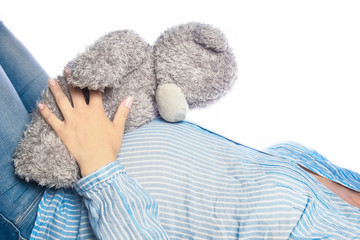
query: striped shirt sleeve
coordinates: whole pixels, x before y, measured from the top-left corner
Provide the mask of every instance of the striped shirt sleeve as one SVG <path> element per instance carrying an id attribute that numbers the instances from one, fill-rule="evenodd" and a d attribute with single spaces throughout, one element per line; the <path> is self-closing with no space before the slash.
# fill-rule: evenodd
<path id="1" fill-rule="evenodd" d="M 158 217 L 158 206 L 154 199 L 139 185 L 133 180 L 128 177 L 124 169 L 118 161 L 114 161 L 79 180 L 75 185 L 76 190 L 83 199 L 84 203 L 88 210 L 89 218 L 94 233 L 98 239 L 168 239 L 167 235 L 160 223 Z"/>

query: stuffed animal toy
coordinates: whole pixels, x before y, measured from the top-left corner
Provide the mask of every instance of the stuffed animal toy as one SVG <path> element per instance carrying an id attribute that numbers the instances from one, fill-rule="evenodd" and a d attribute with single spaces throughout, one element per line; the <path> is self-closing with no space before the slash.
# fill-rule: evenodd
<path id="1" fill-rule="evenodd" d="M 121 100 L 128 96 L 133 96 L 134 100 L 133 105 L 125 126 L 125 133 L 132 131 L 160 116 L 167 121 L 174 122 L 183 120 L 190 108 L 204 107 L 223 96 L 231 87 L 236 77 L 236 61 L 224 35 L 220 30 L 209 25 L 193 22 L 171 28 L 164 32 L 153 45 L 147 43 L 133 31 L 127 30 L 115 31 L 103 36 L 81 54 L 67 64 L 70 69 L 70 76 L 67 80 L 64 74 L 57 77 L 58 82 L 70 100 L 68 85 L 82 88 L 86 100 L 89 89 L 102 90 L 104 108 L 108 118 L 112 119 Z M 79 168 L 65 146 L 47 123 L 43 119 L 38 110 L 35 110 L 30 123 L 24 135 L 15 152 L 14 159 L 16 174 L 27 181 L 33 180 L 44 186 L 55 187 L 71 187 L 80 177 Z M 59 118 L 63 119 L 54 98 L 48 88 L 42 94 L 42 100 Z"/>

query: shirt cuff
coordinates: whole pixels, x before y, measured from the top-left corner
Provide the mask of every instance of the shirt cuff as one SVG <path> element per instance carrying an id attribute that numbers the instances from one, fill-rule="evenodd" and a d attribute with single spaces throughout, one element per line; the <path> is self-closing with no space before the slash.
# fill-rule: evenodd
<path id="1" fill-rule="evenodd" d="M 113 161 L 82 178 L 75 183 L 74 187 L 78 194 L 82 196 L 84 192 L 86 192 L 100 184 L 111 179 L 117 178 L 121 175 L 126 174 L 125 169 L 121 166 L 119 161 Z"/>

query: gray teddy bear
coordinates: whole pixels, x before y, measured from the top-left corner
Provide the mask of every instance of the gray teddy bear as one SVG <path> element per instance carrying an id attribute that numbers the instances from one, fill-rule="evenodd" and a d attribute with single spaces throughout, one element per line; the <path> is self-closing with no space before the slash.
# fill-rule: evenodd
<path id="1" fill-rule="evenodd" d="M 70 70 L 70 77 L 66 80 L 64 74 L 56 77 L 65 94 L 70 98 L 68 84 L 83 89 L 84 97 L 88 98 L 88 89 L 102 90 L 104 108 L 108 118 L 112 119 L 122 99 L 128 96 L 133 96 L 134 100 L 133 105 L 125 126 L 125 133 L 132 131 L 160 116 L 167 121 L 174 122 L 183 120 L 190 109 L 197 107 L 204 107 L 223 96 L 231 87 L 236 77 L 236 63 L 235 58 L 222 32 L 210 25 L 192 22 L 171 28 L 164 32 L 158 39 L 153 46 L 147 43 L 134 32 L 129 30 L 124 30 L 112 32 L 102 37 L 73 60 L 68 63 Z M 14 159 L 16 174 L 27 181 L 33 180 L 44 186 L 55 187 L 71 187 L 80 177 L 79 168 L 67 149 L 51 128 L 44 120 L 37 109 L 33 114 L 33 118 L 15 152 Z M 59 118 L 63 120 L 54 98 L 48 88 L 42 93 L 42 100 Z"/>

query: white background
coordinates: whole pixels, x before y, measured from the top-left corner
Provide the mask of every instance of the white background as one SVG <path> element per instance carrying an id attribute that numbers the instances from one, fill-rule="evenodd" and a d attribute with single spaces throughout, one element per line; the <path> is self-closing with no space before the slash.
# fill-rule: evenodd
<path id="1" fill-rule="evenodd" d="M 54 77 L 61 73 L 65 64 L 100 36 L 112 30 L 127 29 L 135 30 L 151 44 L 167 28 L 191 21 L 197 21 L 214 25 L 224 31 L 237 58 L 239 70 L 237 83 L 231 92 L 212 107 L 191 112 L 187 119 L 236 141 L 254 148 L 261 149 L 282 141 L 295 141 L 316 150 L 338 165 L 360 172 L 360 125 L 359 105 L 360 101 L 360 1 L 307 0 L 297 1 L 284 0 L 280 1 L 259 0 L 243 1 L 212 0 L 198 1 L 194 0 L 170 1 L 74 1 L 65 0 L 59 1 L 38 1 L 0 0 L 0 18 L 34 55 L 50 75 Z"/>

